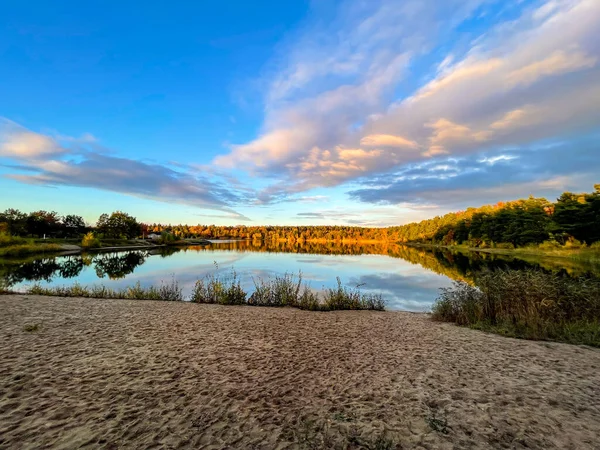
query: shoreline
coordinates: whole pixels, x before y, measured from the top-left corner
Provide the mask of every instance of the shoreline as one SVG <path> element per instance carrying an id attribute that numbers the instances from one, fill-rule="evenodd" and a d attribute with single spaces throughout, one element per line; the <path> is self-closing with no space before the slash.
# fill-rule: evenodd
<path id="1" fill-rule="evenodd" d="M 317 448 L 376 447 L 376 443 L 405 448 L 565 448 L 592 449 L 600 432 L 599 350 L 564 344 L 518 340 L 432 321 L 420 313 L 343 311 L 320 314 L 288 308 L 253 308 L 137 300 L 107 300 L 92 303 L 88 299 L 0 295 L 0 336 L 12 345 L 0 348 L 0 378 L 5 389 L 0 398 L 0 431 L 3 446 L 69 447 L 94 446 L 197 448 L 211 447 L 250 448 Z"/>

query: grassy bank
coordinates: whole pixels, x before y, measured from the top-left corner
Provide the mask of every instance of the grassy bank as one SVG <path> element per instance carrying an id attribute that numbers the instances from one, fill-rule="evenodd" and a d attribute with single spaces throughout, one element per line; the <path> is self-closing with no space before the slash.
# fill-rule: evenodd
<path id="1" fill-rule="evenodd" d="M 302 282 L 302 277 L 288 274 L 267 280 L 255 280 L 255 291 L 250 295 L 243 289 L 236 273 L 232 271 L 230 275 L 223 277 L 212 275 L 197 281 L 189 298 L 184 297 L 178 282 L 174 279 L 159 286 L 142 287 L 139 282 L 133 286 L 121 289 L 112 289 L 101 285 L 83 286 L 76 284 L 69 286 L 45 287 L 36 284 L 27 290 L 27 294 L 66 297 L 103 298 L 114 299 L 138 299 L 176 301 L 189 300 L 194 303 L 275 307 L 291 307 L 314 311 L 353 310 L 370 310 L 381 311 L 385 310 L 385 302 L 380 295 L 362 293 L 357 289 L 349 289 L 343 286 L 339 277 L 337 288 L 326 290 L 321 297 Z"/>
<path id="2" fill-rule="evenodd" d="M 455 282 L 452 288 L 443 289 L 433 308 L 433 319 L 443 321 L 447 321 L 512 337 L 558 341 L 576 344 L 583 344 L 600 347 L 600 281 L 596 279 L 572 278 L 537 270 L 498 270 L 481 272 L 475 277 L 478 288 L 463 282 Z"/>
<path id="3" fill-rule="evenodd" d="M 0 234 L 0 257 L 7 257 L 22 256 L 37 253 L 56 252 L 62 249 L 60 245 L 51 243 L 36 243 L 33 239 L 29 239 L 7 235 L 8 234 Z"/>
<path id="4" fill-rule="evenodd" d="M 595 244 L 591 246 L 582 245 L 570 246 L 551 245 L 547 243 L 535 246 L 512 248 L 508 246 L 504 247 L 500 245 L 496 247 L 472 247 L 464 245 L 446 245 L 422 243 L 405 243 L 405 245 L 417 247 L 441 248 L 465 252 L 470 251 L 518 257 L 530 256 L 535 257 L 541 257 L 560 258 L 592 263 L 596 264 L 600 264 L 600 245 Z"/>

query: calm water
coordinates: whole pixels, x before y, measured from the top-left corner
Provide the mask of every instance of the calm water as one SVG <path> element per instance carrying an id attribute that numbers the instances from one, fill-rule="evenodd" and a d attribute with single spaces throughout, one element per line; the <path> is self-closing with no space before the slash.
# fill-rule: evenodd
<path id="1" fill-rule="evenodd" d="M 442 288 L 450 286 L 453 279 L 471 279 L 473 272 L 485 267 L 505 267 L 522 268 L 539 265 L 548 270 L 562 270 L 572 274 L 600 274 L 599 267 L 591 267 L 560 260 L 526 261 L 478 253 L 465 254 L 412 248 L 393 244 L 354 245 L 318 244 L 291 245 L 286 243 L 267 244 L 243 241 L 239 242 L 215 243 L 206 247 L 192 247 L 184 249 L 169 249 L 165 252 L 153 251 L 136 251 L 17 260 L 0 260 L 0 276 L 16 290 L 22 290 L 35 283 L 47 286 L 79 283 L 83 285 L 102 284 L 114 288 L 127 287 L 139 281 L 143 285 L 157 285 L 175 277 L 188 295 L 197 279 L 212 273 L 226 276 L 234 269 L 241 278 L 243 286 L 250 292 L 253 288 L 253 279 L 269 277 L 278 274 L 302 272 L 303 279 L 315 290 L 336 286 L 338 276 L 347 287 L 360 286 L 364 292 L 381 293 L 388 302 L 388 308 L 412 311 L 428 311 Z"/>

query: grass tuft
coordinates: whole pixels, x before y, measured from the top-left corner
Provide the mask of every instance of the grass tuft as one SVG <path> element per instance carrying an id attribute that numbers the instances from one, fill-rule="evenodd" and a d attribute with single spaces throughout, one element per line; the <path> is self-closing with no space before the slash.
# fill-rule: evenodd
<path id="1" fill-rule="evenodd" d="M 28 332 L 35 332 L 39 331 L 40 327 L 40 325 L 36 323 L 37 324 L 28 324 L 23 327 L 23 331 Z"/>
<path id="2" fill-rule="evenodd" d="M 325 294 L 324 306 L 328 310 L 378 310 L 380 311 L 385 309 L 385 302 L 380 294 L 362 294 L 358 288 L 352 289 L 348 289 L 342 285 L 341 279 L 337 276 L 337 287 L 328 289 Z"/>
<path id="3" fill-rule="evenodd" d="M 196 282 L 191 297 L 191 301 L 197 303 L 203 303 L 227 305 L 242 305 L 246 304 L 246 297 L 247 293 L 242 289 L 240 280 L 236 272 L 232 269 L 231 275 L 223 278 L 213 274 L 209 275 L 203 279 Z"/>

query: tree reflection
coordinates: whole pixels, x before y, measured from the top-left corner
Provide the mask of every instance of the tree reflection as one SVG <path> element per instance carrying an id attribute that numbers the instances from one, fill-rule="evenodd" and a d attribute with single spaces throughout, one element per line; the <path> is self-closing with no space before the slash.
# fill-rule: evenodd
<path id="1" fill-rule="evenodd" d="M 6 285 L 11 286 L 21 282 L 42 281 L 50 282 L 53 278 L 58 277 L 65 279 L 78 277 L 84 267 L 93 265 L 97 276 L 101 278 L 118 279 L 123 278 L 134 271 L 137 267 L 146 261 L 147 254 L 143 252 L 128 252 L 126 253 L 70 256 L 35 259 L 24 261 L 0 260 L 0 277 Z"/>
<path id="2" fill-rule="evenodd" d="M 103 278 L 106 276 L 112 280 L 123 278 L 134 271 L 136 267 L 137 267 L 145 262 L 147 254 L 144 252 L 129 252 L 124 254 L 109 254 L 100 255 L 94 258 L 95 270 L 96 273 L 99 278 Z"/>
<path id="3" fill-rule="evenodd" d="M 549 271 L 565 271 L 571 276 L 581 276 L 600 277 L 600 271 L 598 266 L 591 267 L 568 260 L 547 259 L 525 260 L 495 254 L 471 252 L 462 252 L 446 249 L 426 247 L 412 247 L 390 243 L 372 243 L 344 244 L 340 242 L 286 242 L 232 241 L 206 246 L 187 247 L 182 249 L 166 247 L 149 251 L 135 251 L 89 255 L 91 254 L 22 260 L 0 260 L 0 279 L 9 286 L 22 282 L 49 281 L 56 277 L 66 279 L 78 277 L 86 266 L 92 267 L 99 278 L 120 279 L 132 273 L 151 256 L 168 258 L 179 252 L 212 252 L 226 250 L 241 252 L 260 252 L 326 255 L 384 255 L 405 260 L 451 278 L 473 282 L 475 273 L 485 268 L 494 269 L 501 268 L 522 269 L 530 267 L 539 267 Z"/>

